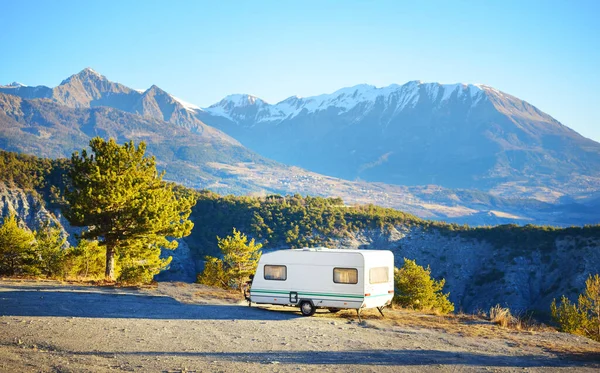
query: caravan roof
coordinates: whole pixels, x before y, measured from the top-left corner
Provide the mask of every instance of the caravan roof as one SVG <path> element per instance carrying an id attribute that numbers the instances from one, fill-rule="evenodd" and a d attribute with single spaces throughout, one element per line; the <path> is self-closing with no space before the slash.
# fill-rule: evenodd
<path id="1" fill-rule="evenodd" d="M 285 262 L 290 264 L 313 263 L 316 261 L 323 265 L 336 264 L 352 264 L 347 261 L 359 261 L 356 263 L 351 263 L 357 265 L 366 261 L 379 261 L 378 258 L 393 258 L 393 254 L 389 251 L 385 250 L 369 250 L 347 249 L 331 249 L 323 247 L 308 248 L 285 250 L 280 250 L 269 253 L 263 253 L 261 261 L 264 264 L 273 264 L 277 262 Z"/>

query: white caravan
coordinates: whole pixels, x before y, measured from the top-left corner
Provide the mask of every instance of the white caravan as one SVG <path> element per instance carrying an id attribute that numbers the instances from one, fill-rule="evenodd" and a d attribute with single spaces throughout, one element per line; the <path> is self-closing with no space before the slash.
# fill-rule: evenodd
<path id="1" fill-rule="evenodd" d="M 312 316 L 317 308 L 327 308 L 333 312 L 343 309 L 356 309 L 360 319 L 360 310 L 366 308 L 376 308 L 382 313 L 383 308 L 391 303 L 394 293 L 394 257 L 392 251 L 373 250 L 331 249 L 319 247 L 313 248 L 282 250 L 264 254 L 260 258 L 255 275 L 252 280 L 250 292 L 245 295 L 249 303 L 298 306 L 304 316 Z"/>

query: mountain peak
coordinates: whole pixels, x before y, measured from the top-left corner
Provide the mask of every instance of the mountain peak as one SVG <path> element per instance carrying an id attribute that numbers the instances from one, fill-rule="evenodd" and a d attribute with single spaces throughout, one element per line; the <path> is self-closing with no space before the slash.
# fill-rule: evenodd
<path id="1" fill-rule="evenodd" d="M 83 69 L 79 74 L 85 73 L 87 74 L 91 74 L 99 76 L 103 76 L 91 68 L 89 67 L 87 67 Z"/>
<path id="2" fill-rule="evenodd" d="M 23 87 L 27 87 L 26 85 L 15 81 L 5 86 L 5 87 L 16 88 Z"/>
<path id="3" fill-rule="evenodd" d="M 380 87 L 368 84 L 360 84 L 339 89 L 332 93 L 308 97 L 291 96 L 273 105 L 269 104 L 257 97 L 246 94 L 236 94 L 227 96 L 222 100 L 206 109 L 209 114 L 230 118 L 237 122 L 242 121 L 246 122 L 252 117 L 258 122 L 277 122 L 295 117 L 302 114 L 309 114 L 332 109 L 340 115 L 357 108 L 365 112 L 378 108 L 394 113 L 413 108 L 420 102 L 427 102 L 431 104 L 434 110 L 447 106 L 449 102 L 457 102 L 462 105 L 473 107 L 484 101 L 488 95 L 504 96 L 501 92 L 493 88 L 479 84 L 470 84 L 458 83 L 454 84 L 428 83 L 418 80 L 413 80 L 401 85 L 396 84 Z M 242 115 L 241 111 L 251 110 Z"/>
<path id="4" fill-rule="evenodd" d="M 75 78 L 82 81 L 88 80 L 99 81 L 108 81 L 107 78 L 91 68 L 87 67 L 78 73 L 70 76 L 59 84 L 62 85 L 72 82 Z"/>
<path id="5" fill-rule="evenodd" d="M 267 104 L 265 101 L 255 96 L 247 94 L 231 94 L 222 99 L 221 101 L 213 106 L 229 106 L 231 105 L 239 107 L 242 106 L 242 107 L 256 105 L 262 105 Z"/>
<path id="6" fill-rule="evenodd" d="M 157 86 L 157 85 L 154 84 L 146 90 L 145 93 L 151 92 L 157 94 L 167 94 L 164 90 Z"/>

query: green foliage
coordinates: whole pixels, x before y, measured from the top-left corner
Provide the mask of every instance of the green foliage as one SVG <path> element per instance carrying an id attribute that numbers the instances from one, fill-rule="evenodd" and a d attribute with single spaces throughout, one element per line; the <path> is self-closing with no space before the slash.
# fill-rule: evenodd
<path id="1" fill-rule="evenodd" d="M 106 257 L 106 252 L 104 248 L 100 246 L 98 241 L 79 240 L 77 247 L 70 247 L 65 254 L 65 273 L 66 277 L 71 278 L 98 280 L 104 278 Z M 117 267 L 115 272 L 119 273 L 119 268 Z"/>
<path id="2" fill-rule="evenodd" d="M 204 269 L 202 273 L 198 274 L 197 278 L 197 282 L 205 285 L 223 288 L 226 289 L 230 288 L 230 281 L 227 269 L 225 268 L 223 260 L 215 257 L 207 256 L 206 255 Z"/>
<path id="3" fill-rule="evenodd" d="M 119 257 L 120 274 L 118 276 L 118 281 L 127 284 L 148 283 L 152 281 L 153 277 L 169 265 L 172 259 L 171 257 L 164 258 L 160 258 L 161 251 L 159 246 L 147 247 L 143 241 L 132 241 L 127 248 L 127 250 L 123 250 Z"/>
<path id="4" fill-rule="evenodd" d="M 218 246 L 222 253 L 223 259 L 207 256 L 205 270 L 198 277 L 198 282 L 207 285 L 238 289 L 239 291 L 243 291 L 243 285 L 255 271 L 259 259 L 260 259 L 262 244 L 256 244 L 254 238 L 249 241 L 247 236 L 234 228 L 233 235 L 222 238 L 217 237 Z"/>
<path id="5" fill-rule="evenodd" d="M 426 224 L 420 219 L 397 210 L 370 205 L 364 206 L 345 206 L 341 198 L 303 197 L 299 195 L 287 196 L 272 195 L 267 197 L 233 196 L 220 196 L 207 190 L 198 194 L 198 202 L 192 213 L 192 220 L 204 229 L 193 231 L 189 240 L 196 249 L 208 254 L 217 255 L 218 251 L 214 241 L 214 236 L 223 236 L 229 234 L 231 227 L 236 227 L 254 237 L 264 245 L 270 247 L 284 247 L 297 248 L 311 246 L 327 245 L 332 239 L 339 238 L 359 229 L 380 229 L 397 225 Z"/>
<path id="6" fill-rule="evenodd" d="M 40 193 L 44 200 L 51 202 L 52 206 L 61 206 L 61 197 L 58 191 L 64 188 L 66 184 L 65 175 L 69 165 L 67 159 L 58 159 L 54 160 L 10 152 L 0 150 L 0 181 L 10 186 L 14 186 L 29 191 Z"/>
<path id="7" fill-rule="evenodd" d="M 7 275 L 15 275 L 31 273 L 35 274 L 34 266 L 35 256 L 34 244 L 35 240 L 33 233 L 23 228 L 19 227 L 15 214 L 11 212 L 5 219 L 0 229 L 0 273 Z"/>
<path id="8" fill-rule="evenodd" d="M 44 276 L 53 277 L 62 276 L 64 273 L 65 247 L 67 239 L 63 236 L 60 228 L 47 225 L 44 225 L 41 229 L 35 232 L 35 249 L 36 261 L 35 266 Z"/>
<path id="9" fill-rule="evenodd" d="M 551 313 L 553 321 L 557 323 L 561 331 L 574 334 L 582 334 L 582 328 L 584 321 L 584 315 L 581 313 L 576 304 L 571 303 L 569 299 L 563 295 L 559 305 L 557 306 L 555 298 L 551 305 Z"/>
<path id="10" fill-rule="evenodd" d="M 564 332 L 586 336 L 600 342 L 600 275 L 597 274 L 593 276 L 591 274 L 586 281 L 586 289 L 583 293 L 579 295 L 578 304 L 571 303 L 570 300 L 563 295 L 560 303 L 557 307 L 556 300 L 553 300 L 551 307 L 551 314 L 553 319 L 558 325 L 560 330 Z"/>
<path id="11" fill-rule="evenodd" d="M 540 252 L 545 262 L 550 262 L 551 253 L 556 249 L 556 242 L 562 238 L 573 237 L 596 237 L 600 236 L 600 225 L 589 225 L 582 227 L 576 227 L 560 228 L 549 226 L 537 226 L 529 224 L 524 226 L 519 226 L 515 224 L 508 224 L 490 227 L 470 227 L 467 225 L 448 224 L 439 222 L 434 222 L 429 225 L 436 228 L 442 233 L 460 235 L 461 237 L 474 239 L 490 243 L 498 250 L 503 249 L 509 258 L 523 256 L 527 256 L 534 252 Z"/>
<path id="12" fill-rule="evenodd" d="M 421 266 L 417 265 L 415 261 L 404 258 L 404 265 L 399 269 L 395 269 L 395 292 L 394 301 L 398 304 L 404 307 L 409 307 L 421 310 L 434 310 L 444 314 L 454 311 L 454 305 L 448 299 L 449 293 L 443 294 L 442 290 L 445 283 L 444 279 L 437 281 L 431 278 L 431 271 L 429 267 L 425 268 Z"/>
<path id="13" fill-rule="evenodd" d="M 64 214 L 72 225 L 89 227 L 81 236 L 87 239 L 97 239 L 106 250 L 106 278 L 113 281 L 116 277 L 114 260 L 118 257 L 124 260 L 122 280 L 129 282 L 133 279 L 143 279 L 147 281 L 165 267 L 170 260 L 160 260 L 160 248 L 174 249 L 178 246 L 175 238 L 181 238 L 190 234 L 193 224 L 188 218 L 196 198 L 191 194 L 187 196 L 176 195 L 172 186 L 162 180 L 164 174 L 157 173 L 154 157 L 145 157 L 146 144 L 142 142 L 136 147 L 132 141 L 120 146 L 111 138 L 108 142 L 97 136 L 90 141 L 91 155 L 84 149 L 80 155 L 76 152 L 72 156 L 69 174 L 72 185 L 65 195 L 69 205 Z"/>
<path id="14" fill-rule="evenodd" d="M 592 276 L 590 275 L 586 281 L 586 289 L 584 293 L 579 296 L 578 302 L 580 310 L 585 316 L 586 320 L 584 326 L 585 334 L 589 337 L 597 341 L 600 341 L 600 275 L 598 274 Z"/>

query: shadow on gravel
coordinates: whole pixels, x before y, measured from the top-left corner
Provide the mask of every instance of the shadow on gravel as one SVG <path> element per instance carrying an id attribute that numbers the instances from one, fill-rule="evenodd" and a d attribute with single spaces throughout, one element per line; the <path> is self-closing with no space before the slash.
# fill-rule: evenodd
<path id="1" fill-rule="evenodd" d="M 536 355 L 489 355 L 465 352 L 457 352 L 433 350 L 363 350 L 359 351 L 300 351 L 282 352 L 278 351 L 268 352 L 139 352 L 72 352 L 76 355 L 90 355 L 114 357 L 115 355 L 124 356 L 130 355 L 156 357 L 156 356 L 175 357 L 202 358 L 216 360 L 240 362 L 271 364 L 275 363 L 288 364 L 333 365 L 345 364 L 352 365 L 379 365 L 383 366 L 398 365 L 454 365 L 477 366 L 506 367 L 569 367 L 589 365 L 595 365 L 593 359 L 577 360 L 566 360 L 568 356 L 553 357 Z"/>
<path id="2" fill-rule="evenodd" d="M 239 319 L 244 320 L 286 320 L 301 317 L 299 313 L 283 312 L 271 312 L 258 308 L 236 305 L 198 305 L 181 303 L 171 297 L 140 294 L 113 294 L 102 292 L 63 291 L 39 291 L 29 289 L 25 290 L 0 291 L 0 316 L 47 316 L 70 317 L 105 318 L 171 319 L 212 320 Z"/>

